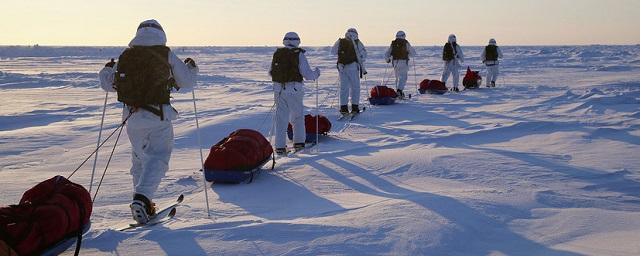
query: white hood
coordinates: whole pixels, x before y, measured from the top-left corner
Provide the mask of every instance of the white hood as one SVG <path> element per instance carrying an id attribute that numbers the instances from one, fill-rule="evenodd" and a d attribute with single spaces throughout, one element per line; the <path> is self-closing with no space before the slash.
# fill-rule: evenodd
<path id="1" fill-rule="evenodd" d="M 488 45 L 496 45 L 496 40 L 492 38 L 493 39 L 490 39 L 488 43 L 490 44 Z"/>
<path id="2" fill-rule="evenodd" d="M 301 41 L 297 33 L 295 32 L 290 32 L 286 33 L 283 39 L 283 45 L 290 48 L 295 48 L 299 47 Z"/>
<path id="3" fill-rule="evenodd" d="M 454 34 L 450 34 L 448 38 L 448 42 L 451 43 L 457 42 L 456 41 L 456 36 Z"/>
<path id="4" fill-rule="evenodd" d="M 406 37 L 406 35 L 404 31 L 398 31 L 396 34 L 396 38 L 398 38 L 405 39 Z"/>
<path id="5" fill-rule="evenodd" d="M 162 28 L 160 24 L 155 20 L 152 19 L 141 22 L 137 30 L 134 38 L 129 42 L 129 47 L 136 46 L 145 46 L 166 45 L 166 41 L 167 41 L 165 33 Z"/>
<path id="6" fill-rule="evenodd" d="M 345 34 L 345 37 L 353 40 L 357 40 L 358 38 L 358 33 L 356 29 L 354 28 L 349 28 Z"/>

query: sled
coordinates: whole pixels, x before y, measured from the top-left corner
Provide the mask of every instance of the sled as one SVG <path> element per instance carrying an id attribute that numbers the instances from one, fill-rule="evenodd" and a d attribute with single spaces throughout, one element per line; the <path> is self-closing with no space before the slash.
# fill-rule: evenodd
<path id="1" fill-rule="evenodd" d="M 396 99 L 396 98 L 388 96 L 384 97 L 382 97 L 370 98 L 368 99 L 371 105 L 391 105 L 395 103 Z"/>
<path id="2" fill-rule="evenodd" d="M 77 235 L 74 234 L 67 237 L 61 241 L 55 244 L 47 249 L 43 251 L 42 251 L 40 255 L 45 256 L 55 256 L 61 254 L 77 243 Z M 87 223 L 89 224 L 84 225 L 84 227 L 82 231 L 83 237 L 89 231 L 91 226 L 91 222 Z"/>
<path id="3" fill-rule="evenodd" d="M 252 182 L 255 176 L 259 174 L 262 169 L 262 167 L 270 161 L 274 161 L 271 168 L 272 170 L 276 162 L 271 154 L 270 156 L 256 166 L 248 170 L 241 171 L 237 170 L 221 170 L 209 169 L 205 168 L 205 179 L 209 182 L 220 183 L 233 184 L 237 184 L 242 183 L 246 181 L 247 184 Z"/>

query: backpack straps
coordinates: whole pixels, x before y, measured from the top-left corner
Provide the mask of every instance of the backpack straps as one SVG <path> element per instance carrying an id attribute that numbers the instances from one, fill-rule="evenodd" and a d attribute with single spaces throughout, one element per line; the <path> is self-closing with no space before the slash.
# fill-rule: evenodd
<path id="1" fill-rule="evenodd" d="M 160 104 L 159 107 L 159 109 L 157 109 L 151 106 L 147 105 L 139 106 L 139 108 L 146 110 L 154 114 L 159 116 L 161 120 L 164 120 L 163 105 L 164 104 Z"/>

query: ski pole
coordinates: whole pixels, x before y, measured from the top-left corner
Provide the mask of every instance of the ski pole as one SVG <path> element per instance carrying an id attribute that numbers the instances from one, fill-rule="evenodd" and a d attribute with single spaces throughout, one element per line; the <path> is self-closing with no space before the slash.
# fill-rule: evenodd
<path id="1" fill-rule="evenodd" d="M 198 114 L 196 104 L 195 88 L 193 88 L 192 93 L 193 100 L 194 114 L 196 123 L 197 137 L 200 155 L 202 172 L 203 174 L 203 180 L 205 195 L 207 210 L 207 214 L 209 218 L 211 217 L 208 196 L 208 191 L 206 177 L 204 165 L 203 153 L 202 149 L 201 136 L 199 126 Z"/>
<path id="2" fill-rule="evenodd" d="M 315 152 L 317 153 L 319 151 L 318 147 L 319 149 L 319 95 L 319 82 L 317 78 L 315 82 L 316 84 L 316 126 L 316 148 Z"/>
<path id="3" fill-rule="evenodd" d="M 416 90 L 420 89 L 419 88 L 419 84 L 417 82 L 417 75 L 416 68 L 415 59 L 412 59 L 414 74 L 414 83 L 416 86 Z M 420 94 L 419 93 L 419 91 L 415 91 L 416 95 Z"/>
<path id="4" fill-rule="evenodd" d="M 106 108 L 108 97 L 108 92 L 106 92 L 103 107 L 102 115 L 100 124 L 100 128 L 97 141 L 96 151 L 92 170 L 89 188 L 89 194 L 91 194 L 94 180 L 95 173 L 98 157 L 98 152 L 100 145 L 101 140 L 101 136 L 103 128 L 106 110 Z"/>

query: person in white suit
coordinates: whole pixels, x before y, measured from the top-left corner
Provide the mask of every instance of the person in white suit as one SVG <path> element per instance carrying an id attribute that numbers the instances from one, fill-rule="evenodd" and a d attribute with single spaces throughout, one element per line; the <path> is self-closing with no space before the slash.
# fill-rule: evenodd
<path id="1" fill-rule="evenodd" d="M 492 38 L 489 41 L 487 46 L 483 50 L 481 54 L 482 63 L 483 62 L 487 68 L 487 87 L 495 87 L 495 83 L 498 77 L 499 71 L 499 59 L 504 58 L 501 49 L 496 45 L 496 40 Z"/>
<path id="2" fill-rule="evenodd" d="M 395 77 L 396 81 L 396 89 L 399 96 L 404 98 L 404 90 L 408 78 L 409 64 L 409 60 L 416 55 L 415 49 L 411 45 L 406 39 L 406 35 L 404 31 L 398 31 L 396 34 L 396 39 L 392 42 L 390 46 L 385 53 L 385 59 L 387 63 L 392 63 L 394 70 Z"/>
<path id="3" fill-rule="evenodd" d="M 345 34 L 345 38 L 341 38 L 336 41 L 331 50 L 332 54 L 338 57 L 337 64 L 337 68 L 339 73 L 340 83 L 340 94 L 339 101 L 341 114 L 345 114 L 349 113 L 348 105 L 350 96 L 351 100 L 351 112 L 356 113 L 360 112 L 359 104 L 360 94 L 360 78 L 367 73 L 364 63 L 366 62 L 367 52 L 363 44 L 359 39 L 358 33 L 355 28 L 349 28 Z"/>
<path id="4" fill-rule="evenodd" d="M 119 58 L 118 62 L 109 61 L 99 73 L 101 88 L 108 92 L 118 92 L 118 99 L 126 98 L 125 92 L 117 89 L 120 79 L 136 75 L 130 72 L 125 75 L 124 70 L 145 69 L 138 64 L 134 65 L 128 63 L 142 61 L 134 57 L 123 57 L 128 52 L 150 52 L 158 57 L 154 61 L 148 60 L 144 63 L 160 63 L 166 74 L 155 78 L 161 81 L 170 82 L 171 86 L 167 85 L 168 89 L 159 96 L 154 98 L 155 103 L 140 105 L 125 104 L 123 112 L 123 120 L 126 120 L 126 129 L 132 148 L 132 165 L 130 171 L 133 178 L 133 201 L 130 206 L 134 220 L 140 223 L 146 223 L 155 213 L 155 205 L 152 200 L 160 182 L 167 172 L 174 142 L 174 135 L 172 121 L 176 119 L 178 113 L 169 103 L 169 89 L 184 91 L 195 86 L 198 72 L 198 68 L 193 60 L 188 57 L 183 63 L 166 45 L 166 35 L 161 25 L 155 20 L 146 20 L 138 25 L 135 37 L 130 41 L 129 46 Z M 139 82 L 136 86 L 143 86 Z"/>
<path id="5" fill-rule="evenodd" d="M 289 32 L 284 35 L 283 42 L 284 47 L 277 49 L 273 55 L 271 67 L 269 73 L 272 78 L 276 108 L 275 127 L 275 140 L 276 154 L 283 155 L 287 153 L 286 144 L 286 134 L 289 121 L 292 124 L 294 148 L 299 150 L 305 147 L 305 141 L 306 137 L 305 130 L 303 97 L 304 95 L 304 85 L 303 80 L 316 80 L 320 75 L 320 71 L 318 67 L 312 70 L 305 55 L 305 50 L 299 47 L 301 40 L 297 33 L 293 32 Z"/>
<path id="6" fill-rule="evenodd" d="M 462 51 L 460 47 L 457 43 L 456 35 L 452 34 L 448 38 L 448 42 L 444 45 L 443 49 L 443 53 L 444 69 L 441 79 L 442 82 L 446 84 L 449 77 L 451 75 L 453 79 L 453 86 L 452 90 L 458 93 L 459 89 L 459 82 L 460 78 L 459 69 L 461 65 L 464 61 L 464 56 Z"/>

